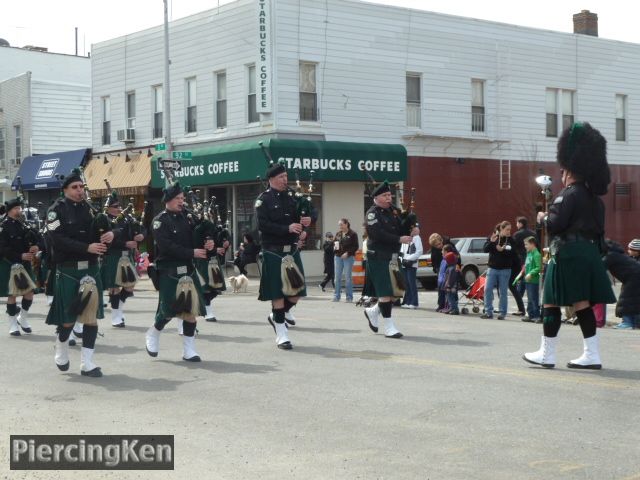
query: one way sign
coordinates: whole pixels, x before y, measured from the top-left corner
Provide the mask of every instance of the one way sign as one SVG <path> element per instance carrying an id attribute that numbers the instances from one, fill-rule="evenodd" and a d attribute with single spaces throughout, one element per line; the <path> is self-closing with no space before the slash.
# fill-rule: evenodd
<path id="1" fill-rule="evenodd" d="M 159 160 L 158 161 L 158 169 L 161 170 L 172 170 L 177 171 L 181 170 L 181 161 L 169 159 L 161 159 Z"/>

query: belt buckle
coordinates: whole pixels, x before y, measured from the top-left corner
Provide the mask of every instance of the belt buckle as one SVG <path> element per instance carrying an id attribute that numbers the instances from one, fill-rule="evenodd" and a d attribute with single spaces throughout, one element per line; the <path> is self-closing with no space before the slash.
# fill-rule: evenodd
<path id="1" fill-rule="evenodd" d="M 283 247 L 283 253 L 290 253 L 291 251 L 291 245 L 287 245 Z"/>
<path id="2" fill-rule="evenodd" d="M 178 266 L 176 269 L 176 273 L 179 275 L 183 274 L 187 274 L 188 272 L 187 266 Z"/>
<path id="3" fill-rule="evenodd" d="M 80 270 L 84 270 L 89 268 L 89 262 L 87 261 L 81 261 L 77 262 L 77 269 Z"/>
<path id="4" fill-rule="evenodd" d="M 121 253 L 122 258 L 123 257 L 128 257 L 129 255 L 129 251 L 127 250 L 123 251 Z"/>

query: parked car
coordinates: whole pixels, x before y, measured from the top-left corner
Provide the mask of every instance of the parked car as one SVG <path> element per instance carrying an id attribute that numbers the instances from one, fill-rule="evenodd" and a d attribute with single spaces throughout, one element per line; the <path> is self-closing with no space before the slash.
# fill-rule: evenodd
<path id="1" fill-rule="evenodd" d="M 461 256 L 462 270 L 462 277 L 463 287 L 466 288 L 473 284 L 480 275 L 485 272 L 488 267 L 488 253 L 483 252 L 483 247 L 486 240 L 486 237 L 465 237 L 461 238 L 452 238 L 451 241 L 456 247 Z M 430 253 L 421 255 L 418 261 L 417 277 L 425 289 L 431 289 L 436 287 L 437 283 L 437 276 L 433 271 Z"/>

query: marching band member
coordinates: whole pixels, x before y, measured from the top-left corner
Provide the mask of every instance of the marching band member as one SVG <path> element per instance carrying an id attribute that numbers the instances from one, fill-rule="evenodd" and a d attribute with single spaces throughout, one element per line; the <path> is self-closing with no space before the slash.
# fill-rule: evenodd
<path id="1" fill-rule="evenodd" d="M 267 320 L 273 328 L 276 335 L 277 348 L 288 350 L 292 348 L 285 323 L 285 317 L 300 298 L 306 296 L 303 267 L 297 241 L 306 239 L 306 232 L 302 229 L 311 225 L 312 219 L 316 214 L 312 208 L 308 216 L 300 216 L 294 193 L 288 186 L 288 176 L 285 166 L 280 163 L 272 163 L 267 172 L 269 188 L 259 196 L 255 203 L 257 218 L 263 249 L 263 261 L 259 293 L 259 301 L 271 301 L 272 311 Z M 294 325 L 292 316 L 288 322 Z M 284 283 L 283 276 L 287 279 Z"/>
<path id="2" fill-rule="evenodd" d="M 6 202 L 6 216 L 0 224 L 0 297 L 7 297 L 7 311 L 10 327 L 9 332 L 11 336 L 20 336 L 20 327 L 25 333 L 30 334 L 32 330 L 28 320 L 28 312 L 32 304 L 34 293 L 35 285 L 32 279 L 32 262 L 34 255 L 40 250 L 34 241 L 29 241 L 30 229 L 20 220 L 22 213 L 23 200 L 19 197 Z M 22 296 L 21 309 L 16 305 L 17 296 Z"/>
<path id="3" fill-rule="evenodd" d="M 178 182 L 163 190 L 163 200 L 166 209 L 153 219 L 153 233 L 156 250 L 155 261 L 159 293 L 158 305 L 154 324 L 146 332 L 146 348 L 149 355 L 155 358 L 158 354 L 160 333 L 173 316 L 183 320 L 183 359 L 192 362 L 200 362 L 201 360 L 195 349 L 196 316 L 203 316 L 205 312 L 201 285 L 194 264 L 194 259 L 207 259 L 207 251 L 213 250 L 214 246 L 213 240 L 204 241 L 204 248 L 195 248 L 191 225 L 183 209 L 185 196 Z"/>
<path id="4" fill-rule="evenodd" d="M 108 217 L 111 223 L 114 234 L 114 241 L 110 244 L 105 256 L 102 271 L 102 277 L 103 287 L 109 290 L 109 299 L 112 315 L 111 322 L 113 327 L 121 328 L 125 327 L 123 312 L 124 300 L 131 295 L 138 278 L 131 253 L 144 238 L 142 234 L 133 235 L 127 217 L 124 213 L 117 194 L 114 190 L 106 200 L 105 205 Z"/>
<path id="5" fill-rule="evenodd" d="M 393 299 L 404 296 L 403 284 L 404 276 L 397 259 L 401 244 L 409 244 L 413 241 L 410 235 L 402 235 L 403 226 L 398 210 L 392 205 L 392 196 L 389 184 L 385 181 L 373 190 L 371 194 L 374 203 L 367 212 L 366 217 L 368 238 L 367 243 L 367 256 L 366 275 L 369 289 L 367 294 L 378 298 L 378 303 L 372 307 L 366 308 L 364 312 L 372 332 L 377 333 L 381 315 L 384 321 L 385 337 L 390 338 L 402 338 L 402 334 L 396 327 L 391 316 Z"/>
<path id="6" fill-rule="evenodd" d="M 81 170 L 76 169 L 64 179 L 62 186 L 64 197 L 57 200 L 49 209 L 47 215 L 47 234 L 52 245 L 56 267 L 56 276 L 54 298 L 45 323 L 57 326 L 57 339 L 55 353 L 55 363 L 62 372 L 69 369 L 68 341 L 71 331 L 76 320 L 83 324 L 81 362 L 81 376 L 102 377 L 101 368 L 93 363 L 94 348 L 98 330 L 97 319 L 103 318 L 103 307 L 102 292 L 98 257 L 107 251 L 107 244 L 111 243 L 114 236 L 113 232 L 107 230 L 107 225 L 100 225 L 95 222 L 93 208 L 85 197 L 85 188 Z"/>

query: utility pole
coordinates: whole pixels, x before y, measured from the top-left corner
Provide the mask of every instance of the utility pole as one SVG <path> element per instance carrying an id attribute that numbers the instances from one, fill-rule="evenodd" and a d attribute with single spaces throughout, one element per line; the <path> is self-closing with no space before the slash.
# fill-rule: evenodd
<path id="1" fill-rule="evenodd" d="M 168 0 L 163 0 L 164 6 L 164 47 L 165 53 L 164 76 L 164 136 L 166 147 L 166 151 L 167 159 L 171 159 L 173 150 L 172 146 L 171 131 L 170 97 L 170 77 L 169 36 L 168 4 Z M 168 186 L 169 182 L 165 175 L 165 185 Z"/>

